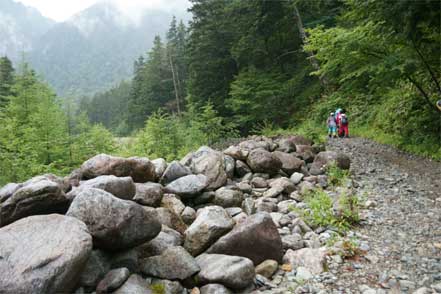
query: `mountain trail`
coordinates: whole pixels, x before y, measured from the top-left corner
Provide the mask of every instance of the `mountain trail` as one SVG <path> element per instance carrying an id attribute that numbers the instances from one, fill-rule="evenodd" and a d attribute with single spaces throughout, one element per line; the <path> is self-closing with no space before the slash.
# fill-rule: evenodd
<path id="1" fill-rule="evenodd" d="M 327 286 L 329 293 L 412 293 L 422 287 L 427 287 L 426 292 L 421 291 L 416 293 L 441 293 L 441 163 L 402 152 L 392 147 L 379 144 L 365 138 L 329 139 L 327 146 L 327 150 L 342 151 L 351 157 L 351 172 L 356 183 L 359 195 L 365 195 L 371 208 L 362 211 L 363 219 L 359 227 L 354 230 L 358 240 L 366 251 L 365 257 L 354 260 L 346 260 L 343 265 L 333 270 L 337 280 Z"/>

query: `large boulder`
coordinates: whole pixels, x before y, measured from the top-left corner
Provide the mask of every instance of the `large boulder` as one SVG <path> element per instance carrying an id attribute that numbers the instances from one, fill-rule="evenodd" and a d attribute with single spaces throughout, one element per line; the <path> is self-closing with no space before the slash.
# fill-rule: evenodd
<path id="1" fill-rule="evenodd" d="M 2 203 L 0 205 L 0 227 L 11 223 L 21 218 L 33 215 L 56 213 L 65 213 L 69 205 L 69 202 L 65 194 L 59 184 L 43 178 L 42 180 L 33 182 L 26 183 Z"/>
<path id="2" fill-rule="evenodd" d="M 309 270 L 312 274 L 317 275 L 325 271 L 326 267 L 326 250 L 323 248 L 315 248 L 317 249 L 309 248 L 301 248 L 303 249 L 296 250 L 288 249 L 283 258 L 283 262 L 291 264 L 292 268 L 304 267 Z"/>
<path id="3" fill-rule="evenodd" d="M 345 154 L 332 151 L 325 151 L 318 153 L 311 166 L 309 171 L 311 175 L 320 175 L 326 173 L 326 167 L 333 164 L 342 169 L 346 169 L 346 170 L 350 168 L 350 158 Z"/>
<path id="4" fill-rule="evenodd" d="M 150 182 L 146 183 L 136 183 L 136 193 L 132 200 L 142 205 L 150 206 L 152 207 L 156 207 L 160 206 L 163 196 L 164 192 L 164 188 L 161 184 Z"/>
<path id="5" fill-rule="evenodd" d="M 235 166 L 235 160 L 233 157 L 226 155 L 224 155 L 224 165 L 226 174 L 229 179 L 233 179 L 234 178 Z"/>
<path id="6" fill-rule="evenodd" d="M 87 226 L 93 237 L 94 245 L 99 248 L 113 251 L 131 248 L 151 240 L 159 234 L 161 228 L 156 211 L 151 208 L 147 209 L 131 201 L 122 200 L 113 196 L 109 193 L 102 190 L 92 188 L 81 191 L 73 201 L 66 215 L 75 217 L 83 221 Z"/>
<path id="7" fill-rule="evenodd" d="M 232 229 L 234 225 L 234 221 L 225 210 L 225 209 L 219 206 L 209 206 L 199 210 L 196 219 L 185 232 L 185 237 L 184 246 L 186 250 L 194 256 L 200 254 L 212 244 L 220 237 Z"/>
<path id="8" fill-rule="evenodd" d="M 101 189 L 108 192 L 117 197 L 126 200 L 131 200 L 135 196 L 136 190 L 135 184 L 131 177 L 117 177 L 113 175 L 103 175 L 80 183 L 80 188 L 94 188 Z"/>
<path id="9" fill-rule="evenodd" d="M 283 152 L 278 151 L 274 151 L 273 154 L 276 157 L 282 162 L 282 166 L 281 169 L 290 176 L 291 175 L 295 172 L 300 172 L 302 167 L 305 163 L 304 161 L 296 157 L 295 155 Z"/>
<path id="10" fill-rule="evenodd" d="M 225 187 L 220 187 L 215 193 L 214 204 L 217 205 L 221 206 L 225 208 L 232 207 L 240 207 L 244 198 L 243 197 L 243 193 L 239 190 L 237 190 L 229 189 Z"/>
<path id="11" fill-rule="evenodd" d="M 237 146 L 231 146 L 222 152 L 226 155 L 230 156 L 236 160 L 240 160 L 245 161 L 248 155 L 249 151 L 247 150 L 242 149 Z"/>
<path id="12" fill-rule="evenodd" d="M 130 275 L 130 273 L 128 269 L 123 267 L 124 268 L 120 268 L 114 269 L 108 272 L 105 276 L 99 283 L 96 288 L 96 293 L 99 294 L 106 294 L 112 292 L 120 287 L 127 280 Z"/>
<path id="13" fill-rule="evenodd" d="M 155 166 L 151 161 L 146 158 L 135 157 L 127 158 L 117 157 L 104 154 L 99 154 L 84 162 L 81 167 L 81 175 L 83 179 L 89 179 L 104 175 L 114 175 L 118 177 L 123 177 L 130 176 L 136 182 L 144 182 L 153 181 L 156 179 Z"/>
<path id="14" fill-rule="evenodd" d="M 86 290 L 94 290 L 99 282 L 106 274 L 111 268 L 111 263 L 109 259 L 109 255 L 104 252 L 105 251 L 99 250 L 93 250 L 90 255 L 84 268 L 80 276 L 79 286 L 86 288 Z"/>
<path id="15" fill-rule="evenodd" d="M 282 163 L 279 158 L 278 158 L 270 152 L 260 148 L 258 149 L 253 149 L 249 154 L 247 159 L 247 163 L 251 170 L 256 173 L 260 173 L 277 174 L 282 167 Z"/>
<path id="16" fill-rule="evenodd" d="M 147 280 L 136 274 L 133 274 L 129 276 L 129 277 L 124 283 L 124 284 L 111 294 L 154 294 L 154 292 L 150 289 L 150 285 L 147 281 Z"/>
<path id="17" fill-rule="evenodd" d="M 179 178 L 184 176 L 191 175 L 192 171 L 186 166 L 177 161 L 172 161 L 167 167 L 164 172 L 160 180 L 161 183 L 165 185 Z"/>
<path id="18" fill-rule="evenodd" d="M 141 258 L 145 258 L 153 256 L 160 255 L 166 250 L 171 247 L 179 246 L 183 244 L 183 239 L 180 233 L 174 230 L 167 227 L 168 226 L 163 226 L 161 232 L 152 240 L 138 247 L 137 249 Z"/>
<path id="19" fill-rule="evenodd" d="M 283 255 L 283 248 L 281 239 L 277 228 L 269 214 L 265 213 L 257 213 L 250 216 L 244 221 L 233 228 L 234 229 L 216 241 L 216 242 L 205 252 L 241 256 L 246 257 L 252 260 L 256 266 L 265 260 L 272 259 L 281 262 Z"/>
<path id="20" fill-rule="evenodd" d="M 253 283 L 255 272 L 252 261 L 247 258 L 237 256 L 233 256 L 218 254 L 202 254 L 195 259 L 200 267 L 200 271 L 197 275 L 196 280 L 202 285 L 213 283 L 218 283 L 235 290 L 243 289 Z"/>
<path id="21" fill-rule="evenodd" d="M 239 144 L 239 148 L 246 152 L 246 151 L 250 152 L 249 151 L 260 148 L 266 150 L 270 150 L 270 146 L 269 142 L 265 141 L 249 140 L 247 140 L 240 143 Z"/>
<path id="22" fill-rule="evenodd" d="M 19 189 L 24 185 L 21 184 L 13 183 L 9 183 L 7 184 L 1 188 L 0 189 L 0 204 L 5 201 L 9 198 Z"/>
<path id="23" fill-rule="evenodd" d="M 193 173 L 198 174 L 204 174 L 207 179 L 207 189 L 216 189 L 222 186 L 226 183 L 227 179 L 227 175 L 225 167 L 224 157 L 222 153 L 214 150 L 206 146 L 203 146 L 196 151 L 192 156 L 191 167 Z"/>
<path id="24" fill-rule="evenodd" d="M 182 247 L 178 246 L 179 247 L 171 247 L 167 249 L 160 255 L 151 257 L 141 260 L 141 271 L 148 276 L 151 276 L 171 280 L 183 280 L 197 273 L 200 269 L 194 258 Z"/>
<path id="25" fill-rule="evenodd" d="M 92 239 L 84 223 L 74 218 L 55 214 L 50 215 L 32 216 L 17 221 L 0 229 L 0 293 L 26 294 L 31 293 L 35 294 L 42 293 L 72 293 L 74 290 L 84 266 L 92 249 Z"/>
<path id="26" fill-rule="evenodd" d="M 165 188 L 166 192 L 178 195 L 185 198 L 190 198 L 194 197 L 207 187 L 208 183 L 206 175 L 198 174 L 200 175 L 189 175 L 179 178 L 168 184 Z"/>
<path id="27" fill-rule="evenodd" d="M 187 228 L 187 226 L 184 222 L 180 215 L 177 214 L 173 211 L 167 208 L 161 207 L 155 209 L 158 215 L 158 219 L 161 224 L 173 229 L 174 230 L 178 231 L 179 233 L 183 234 Z"/>
<path id="28" fill-rule="evenodd" d="M 158 181 L 163 175 L 167 167 L 167 163 L 165 159 L 161 158 L 160 158 L 150 161 L 154 164 L 155 168 L 156 178 Z"/>

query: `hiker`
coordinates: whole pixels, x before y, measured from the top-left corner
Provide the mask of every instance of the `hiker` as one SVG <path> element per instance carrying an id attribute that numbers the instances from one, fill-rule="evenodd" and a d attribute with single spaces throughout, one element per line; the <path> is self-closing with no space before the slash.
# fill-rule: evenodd
<path id="1" fill-rule="evenodd" d="M 348 118 L 345 112 L 346 111 L 342 111 L 341 116 L 340 114 L 339 125 L 339 136 L 347 138 L 349 137 L 349 133 L 348 128 L 349 123 Z"/>
<path id="2" fill-rule="evenodd" d="M 340 118 L 342 109 L 341 108 L 337 108 L 337 110 L 335 112 L 335 118 L 337 126 L 337 133 L 340 137 L 340 133 L 341 133 L 339 128 L 340 124 Z"/>
<path id="3" fill-rule="evenodd" d="M 334 113 L 331 112 L 330 115 L 327 120 L 328 134 L 329 138 L 334 137 L 332 138 L 336 138 L 337 134 L 337 124 L 336 119 Z"/>

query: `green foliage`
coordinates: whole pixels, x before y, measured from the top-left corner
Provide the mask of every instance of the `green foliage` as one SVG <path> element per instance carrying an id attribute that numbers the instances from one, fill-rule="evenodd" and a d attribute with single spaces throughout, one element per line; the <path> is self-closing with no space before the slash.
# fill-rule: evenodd
<path id="1" fill-rule="evenodd" d="M 0 112 L 7 104 L 8 100 L 8 96 L 12 94 L 11 92 L 11 88 L 13 84 L 14 80 L 14 69 L 12 65 L 12 62 L 8 59 L 9 58 L 5 56 L 0 58 Z"/>
<path id="2" fill-rule="evenodd" d="M 358 214 L 357 205 L 355 202 L 356 197 L 351 196 L 344 194 L 339 195 L 339 205 L 340 211 L 334 211 L 334 201 L 326 192 L 320 189 L 313 189 L 305 195 L 304 200 L 308 204 L 308 209 L 299 211 L 307 223 L 316 227 L 320 226 L 327 227 L 332 227 L 342 232 L 348 230 L 354 223 L 358 222 Z"/>
<path id="3" fill-rule="evenodd" d="M 11 89 L 12 95 L 8 95 L 8 103 L 0 116 L 0 170 L 5 171 L 0 174 L 0 185 L 9 182 L 18 182 L 23 181 L 34 175 L 49 172 L 60 174 L 68 173 L 72 168 L 77 166 L 90 157 L 98 153 L 109 153 L 114 151 L 113 137 L 110 132 L 100 125 L 91 125 L 85 114 L 73 118 L 73 111 L 68 101 L 64 110 L 60 102 L 47 85 L 38 80 L 35 74 L 27 65 L 23 63 L 14 79 Z"/>
<path id="4" fill-rule="evenodd" d="M 131 148 L 132 153 L 142 156 L 147 156 L 153 158 L 162 157 L 169 161 L 179 159 L 189 152 L 197 149 L 203 145 L 211 145 L 224 138 L 238 136 L 232 124 L 225 123 L 215 110 L 212 104 L 209 103 L 200 108 L 190 107 L 188 111 L 181 116 L 171 115 L 161 111 L 155 113 L 148 119 L 144 128 L 138 132 L 135 138 L 135 142 Z"/>
<path id="5" fill-rule="evenodd" d="M 441 50 L 440 11 L 436 1 L 410 1 L 406 0 L 390 2 L 377 0 L 368 1 L 356 0 L 347 0 L 336 26 L 328 28 L 320 26 L 308 30 L 308 42 L 304 47 L 307 52 L 313 53 L 321 66 L 313 74 L 329 79 L 328 92 L 311 109 L 315 123 L 320 124 L 328 112 L 340 107 L 345 107 L 351 118 L 351 128 L 357 134 L 369 137 L 381 142 L 391 143 L 403 149 L 439 159 L 441 145 L 440 112 L 436 110 L 435 103 L 441 95 L 441 70 L 439 54 Z"/>
<path id="6" fill-rule="evenodd" d="M 164 284 L 159 283 L 155 283 L 150 286 L 151 291 L 152 289 L 153 294 L 164 294 L 167 292 L 165 292 L 166 290 Z"/>
<path id="7" fill-rule="evenodd" d="M 350 174 L 348 170 L 344 170 L 339 168 L 336 164 L 331 164 L 326 167 L 326 172 L 328 179 L 328 183 L 333 186 L 344 186 L 344 185 L 348 179 Z"/>

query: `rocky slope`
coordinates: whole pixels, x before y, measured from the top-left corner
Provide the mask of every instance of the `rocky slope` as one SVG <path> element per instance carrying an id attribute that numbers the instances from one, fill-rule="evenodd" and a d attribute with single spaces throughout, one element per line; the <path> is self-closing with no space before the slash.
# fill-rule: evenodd
<path id="1" fill-rule="evenodd" d="M 90 159 L 68 177 L 60 178 L 53 175 L 38 176 L 23 183 L 11 183 L 0 189 L 0 293 L 193 293 L 386 293 L 386 288 L 411 294 L 417 287 L 427 286 L 416 293 L 435 293 L 439 286 L 439 257 L 414 255 L 414 250 L 426 248 L 435 255 L 439 234 L 429 234 L 428 228 L 436 233 L 438 195 L 434 194 L 429 198 L 419 197 L 419 188 L 430 190 L 429 181 L 414 186 L 413 174 L 395 174 L 377 153 L 365 154 L 369 149 L 356 140 L 336 141 L 328 147 L 337 151 L 326 151 L 303 137 L 293 136 L 281 138 L 254 137 L 219 152 L 205 146 L 178 161 L 167 163 L 164 159 L 130 158 L 126 159 L 102 154 Z M 342 194 L 357 196 L 364 205 L 360 227 L 341 237 L 336 226 L 320 226 L 307 222 L 301 211 L 312 211 L 304 196 L 314 188 L 321 188 L 333 201 L 335 215 L 341 214 Z M 342 186 L 329 185 L 332 179 L 325 174 L 326 167 L 335 164 L 344 170 L 350 168 L 350 160 L 346 153 L 356 158 L 352 168 L 357 180 L 347 179 Z M 392 192 L 397 185 L 405 190 L 403 207 L 416 211 L 400 210 L 396 196 L 385 197 L 383 191 Z M 396 234 L 384 223 L 400 220 Z M 386 275 L 372 279 L 371 273 L 386 271 Z M 396 254 L 401 248 L 405 258 L 397 259 Z M 382 179 L 386 173 L 395 180 Z M 362 198 L 366 190 L 369 199 Z"/>

